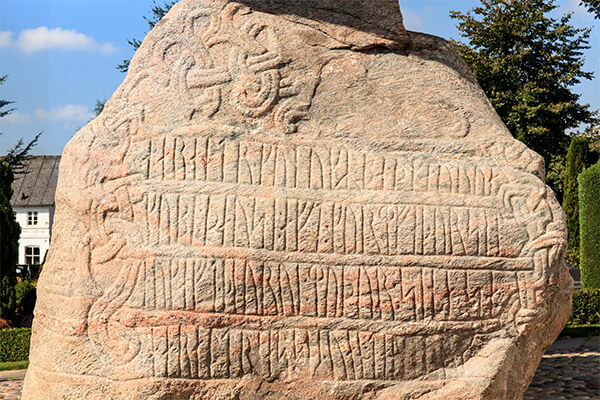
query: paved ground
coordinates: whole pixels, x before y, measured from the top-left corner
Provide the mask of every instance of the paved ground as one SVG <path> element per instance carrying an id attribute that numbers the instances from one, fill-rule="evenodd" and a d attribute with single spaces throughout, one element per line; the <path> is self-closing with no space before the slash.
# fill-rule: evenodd
<path id="1" fill-rule="evenodd" d="M 542 399 L 547 400 L 593 400 L 600 399 L 600 336 L 585 339 L 581 338 L 558 340 L 544 355 L 532 383 L 524 396 L 524 400 Z M 0 399 L 11 400 L 19 400 L 21 396 L 22 381 L 25 370 L 0 372 Z"/>
<path id="2" fill-rule="evenodd" d="M 22 380 L 15 380 L 13 381 L 4 381 L 0 382 L 0 399 L 14 400 L 18 400 L 21 398 L 21 394 Z"/>
<path id="3" fill-rule="evenodd" d="M 583 338 L 559 340 L 545 353 L 534 378 L 524 397 L 524 400 L 542 399 L 557 400 L 562 399 L 583 400 L 600 399 L 600 337 L 596 336 L 588 339 Z"/>

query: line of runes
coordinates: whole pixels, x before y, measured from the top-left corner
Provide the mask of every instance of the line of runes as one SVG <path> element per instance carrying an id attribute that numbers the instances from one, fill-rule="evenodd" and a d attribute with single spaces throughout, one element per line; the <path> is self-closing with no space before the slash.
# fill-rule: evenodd
<path id="1" fill-rule="evenodd" d="M 454 162 L 446 163 L 365 152 L 343 146 L 282 145 L 276 141 L 238 140 L 222 137 L 169 135 L 137 141 L 132 148 L 138 161 L 130 173 L 135 177 L 134 218 L 141 230 L 136 245 L 157 251 L 162 257 L 143 260 L 134 308 L 175 315 L 177 310 L 188 310 L 201 320 L 211 314 L 277 318 L 296 316 L 308 318 L 317 327 L 321 318 L 434 324 L 441 333 L 446 322 L 493 321 L 518 293 L 518 273 L 533 270 L 532 259 L 520 253 L 527 234 L 512 214 L 496 201 L 507 178 L 503 169 Z M 507 232 L 521 232 L 522 241 L 504 242 Z M 457 306 L 462 303 L 472 304 L 463 310 Z M 157 181 L 165 191 L 154 190 Z"/>

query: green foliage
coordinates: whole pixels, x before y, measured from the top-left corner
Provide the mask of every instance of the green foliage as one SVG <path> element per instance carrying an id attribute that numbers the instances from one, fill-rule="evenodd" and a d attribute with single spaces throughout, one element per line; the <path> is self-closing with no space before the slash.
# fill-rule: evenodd
<path id="1" fill-rule="evenodd" d="M 14 213 L 10 203 L 10 199 L 12 195 L 12 190 L 11 186 L 14 177 L 10 166 L 6 163 L 0 160 L 0 318 L 7 319 L 13 319 L 16 302 L 15 296 L 16 272 L 16 266 L 18 259 L 18 242 L 21 231 L 20 227 L 16 221 Z"/>
<path id="2" fill-rule="evenodd" d="M 11 185 L 14 179 L 14 174 L 21 171 L 25 158 L 38 141 L 41 133 L 26 145 L 22 139 L 5 155 L 0 155 L 0 319 L 12 320 L 15 316 L 16 302 L 15 286 L 16 282 L 16 265 L 18 261 L 18 242 L 21 230 L 16 220 L 10 201 L 13 193 Z M 0 100 L 0 118 L 5 117 L 14 109 L 3 109 L 13 101 Z M 6 80 L 6 76 L 0 76 L 0 86 Z"/>
<path id="3" fill-rule="evenodd" d="M 590 153 L 587 139 L 583 137 L 572 137 L 567 156 L 564 180 L 564 195 L 562 205 L 567 217 L 568 239 L 568 248 L 574 251 L 578 251 L 579 247 L 579 213 L 578 188 L 577 177 L 584 169 L 590 166 Z"/>
<path id="4" fill-rule="evenodd" d="M 591 167 L 583 171 L 578 177 L 579 191 L 580 225 L 580 260 L 581 280 L 583 288 L 600 288 L 600 161 Z"/>
<path id="5" fill-rule="evenodd" d="M 595 18 L 600 19 L 600 0 L 581 0 L 581 4 L 587 7 L 588 11 L 596 16 L 595 17 Z"/>
<path id="6" fill-rule="evenodd" d="M 9 105 L 14 103 L 13 101 L 9 101 L 0 99 L 0 118 L 4 117 L 14 110 L 15 109 L 9 109 L 1 110 L 4 108 Z M 4 76 L 0 76 L 0 85 L 3 84 L 7 77 L 7 75 L 2 75 Z"/>
<path id="7" fill-rule="evenodd" d="M 29 280 L 24 280 L 17 283 L 15 287 L 16 301 L 16 312 L 17 316 L 22 316 L 32 314 L 35 305 L 36 299 L 36 287 Z"/>
<path id="8" fill-rule="evenodd" d="M 566 258 L 569 263 L 578 269 L 580 268 L 580 251 L 579 247 L 575 249 L 568 248 Z"/>
<path id="9" fill-rule="evenodd" d="M 16 296 L 14 282 L 17 280 L 13 277 L 9 276 L 3 276 L 0 280 L 0 314 L 2 319 L 8 320 L 12 320 L 15 318 L 16 304 Z"/>
<path id="10" fill-rule="evenodd" d="M 17 144 L 11 149 L 9 151 L 6 155 L 2 157 L 2 161 L 10 165 L 16 175 L 23 171 L 23 163 L 30 152 L 37 143 L 41 135 L 40 131 L 26 146 L 22 138 L 18 140 Z"/>
<path id="11" fill-rule="evenodd" d="M 96 103 L 93 112 L 95 117 L 98 117 L 102 112 L 106 103 L 107 99 L 105 98 L 101 100 L 97 98 Z"/>
<path id="12" fill-rule="evenodd" d="M 12 169 L 13 173 L 17 174 L 22 172 L 23 162 L 28 154 L 37 143 L 42 133 L 38 133 L 26 146 L 24 140 L 20 138 L 16 145 L 8 151 L 6 155 L 0 155 L 0 162 L 6 162 Z M 0 99 L 0 118 L 4 117 L 13 112 L 15 108 L 2 110 L 6 106 L 14 103 L 15 102 Z M 7 77 L 5 74 L 4 76 L 0 76 L 0 86 L 4 83 Z"/>
<path id="13" fill-rule="evenodd" d="M 553 0 L 525 0 L 517 1 L 495 0 L 482 0 L 482 4 L 465 14 L 453 10 L 451 17 L 459 21 L 458 28 L 464 38 L 468 39 L 468 43 L 454 42 L 458 51 L 468 64 L 498 113 L 514 136 L 544 157 L 547 167 L 560 156 L 566 154 L 570 139 L 566 132 L 583 124 L 590 124 L 596 121 L 596 114 L 589 109 L 589 105 L 579 103 L 580 96 L 572 91 L 572 87 L 585 79 L 592 79 L 592 73 L 583 71 L 584 60 L 582 51 L 588 49 L 589 29 L 579 29 L 570 25 L 570 13 L 557 20 L 549 15 L 557 8 Z M 548 182 L 555 191 L 559 190 L 562 182 L 558 173 L 548 177 Z"/>
<path id="14" fill-rule="evenodd" d="M 573 292 L 573 302 L 571 314 L 567 325 L 591 325 L 600 323 L 600 289 L 584 289 Z"/>
<path id="15" fill-rule="evenodd" d="M 19 329 L 4 329 L 0 330 L 0 362 L 15 361 L 20 361 L 27 360 L 29 357 L 31 334 L 31 328 L 21 328 Z"/>
<path id="16" fill-rule="evenodd" d="M 145 16 L 143 17 L 150 29 L 154 28 L 154 27 L 168 12 L 171 8 L 178 0 L 173 0 L 169 1 L 163 0 L 162 5 L 158 5 L 156 0 L 153 0 L 153 6 L 148 17 Z M 129 68 L 130 59 L 125 59 L 121 64 L 117 65 L 117 69 L 122 72 L 127 72 Z M 135 39 L 128 39 L 128 43 L 135 51 L 142 45 L 142 41 Z"/>
<path id="17" fill-rule="evenodd" d="M 600 156 L 600 125 L 592 125 L 585 130 L 581 135 L 587 138 L 589 143 L 593 158 L 597 161 Z"/>
<path id="18" fill-rule="evenodd" d="M 558 201 L 562 203 L 563 199 L 565 170 L 566 158 L 566 154 L 557 154 L 552 156 L 550 162 L 547 166 L 546 171 L 546 180 L 549 182 L 554 182 L 553 188 L 557 197 Z"/>

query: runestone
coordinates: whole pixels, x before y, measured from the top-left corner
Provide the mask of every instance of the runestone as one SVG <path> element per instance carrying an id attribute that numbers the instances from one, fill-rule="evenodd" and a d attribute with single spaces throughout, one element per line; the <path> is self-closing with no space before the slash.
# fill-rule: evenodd
<path id="1" fill-rule="evenodd" d="M 132 61 L 127 76 L 100 114 L 69 142 L 62 157 L 56 201 L 57 209 L 50 253 L 38 287 L 30 365 L 24 387 L 23 400 L 139 399 L 150 400 L 285 400 L 521 399 L 546 348 L 551 344 L 568 318 L 572 281 L 563 262 L 566 249 L 565 215 L 545 182 L 543 159 L 513 138 L 451 44 L 439 38 L 405 30 L 397 0 L 181 0 L 148 35 Z"/>

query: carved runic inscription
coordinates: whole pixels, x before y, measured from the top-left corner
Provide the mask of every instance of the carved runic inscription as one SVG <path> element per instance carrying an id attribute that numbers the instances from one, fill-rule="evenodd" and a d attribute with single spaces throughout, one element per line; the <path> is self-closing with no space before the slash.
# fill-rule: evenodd
<path id="1" fill-rule="evenodd" d="M 237 138 L 193 133 L 138 138 L 129 148 L 131 188 L 114 192 L 118 203 L 128 204 L 129 223 L 135 225 L 136 234 L 128 236 L 126 247 L 142 249 L 147 256 L 122 259 L 122 264 L 130 266 L 114 286 L 117 293 L 94 305 L 91 312 L 105 315 L 106 321 L 127 321 L 130 315 L 142 316 L 142 323 L 131 329 L 137 339 L 125 341 L 125 347 L 138 349 L 123 362 L 144 362 L 153 366 L 148 376 L 194 379 L 232 379 L 246 375 L 285 379 L 307 374 L 345 380 L 363 379 L 406 380 L 463 362 L 479 345 L 463 339 L 496 333 L 506 321 L 506 308 L 525 307 L 530 299 L 522 289 L 522 277 L 534 274 L 536 252 L 526 245 L 536 234 L 522 219 L 520 203 L 514 201 L 514 170 L 455 161 L 438 161 L 416 154 L 374 153 L 343 145 L 292 143 L 276 140 Z M 90 330 L 96 342 L 101 343 L 104 330 Z M 448 342 L 446 331 L 463 332 Z M 422 359 L 411 360 L 413 350 L 422 355 Z"/>

